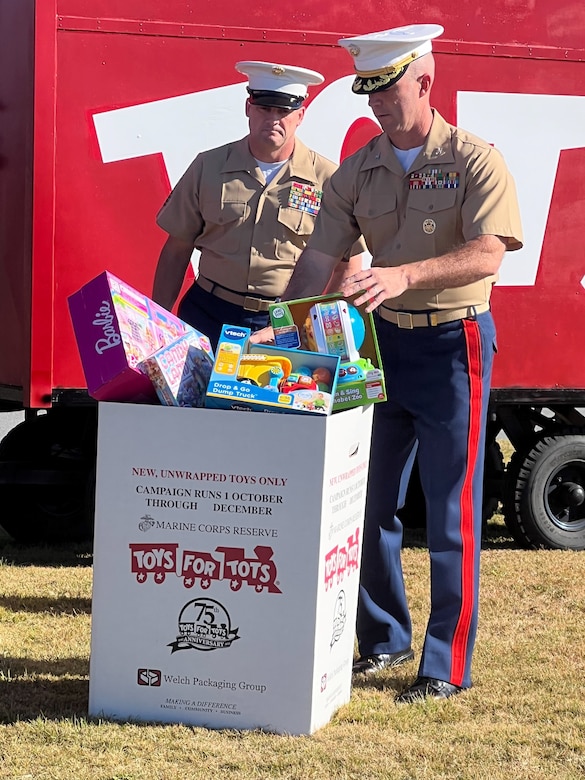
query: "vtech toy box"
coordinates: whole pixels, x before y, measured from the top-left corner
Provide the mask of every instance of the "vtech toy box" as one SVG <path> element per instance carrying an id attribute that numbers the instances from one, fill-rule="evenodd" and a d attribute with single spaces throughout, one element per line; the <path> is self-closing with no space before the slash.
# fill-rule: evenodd
<path id="1" fill-rule="evenodd" d="M 346 300 L 339 295 L 328 295 L 271 304 L 270 319 L 274 330 L 276 346 L 292 350 L 297 349 L 336 355 L 340 358 L 333 407 L 335 411 L 386 400 L 385 383 L 373 317 L 363 306 L 357 308 L 352 302 L 357 295 Z"/>
<path id="2" fill-rule="evenodd" d="M 67 299 L 89 394 L 97 400 L 108 400 L 142 402 L 156 402 L 158 396 L 150 377 L 138 369 L 138 363 L 191 329 L 187 324 L 106 270 L 89 282 Z"/>
<path id="3" fill-rule="evenodd" d="M 219 340 L 213 369 L 207 391 L 205 403 L 206 407 L 247 411 L 282 412 L 301 414 L 329 415 L 332 411 L 339 364 L 339 356 L 294 349 L 290 350 L 272 346 L 249 344 L 250 329 L 238 326 L 224 325 Z"/>

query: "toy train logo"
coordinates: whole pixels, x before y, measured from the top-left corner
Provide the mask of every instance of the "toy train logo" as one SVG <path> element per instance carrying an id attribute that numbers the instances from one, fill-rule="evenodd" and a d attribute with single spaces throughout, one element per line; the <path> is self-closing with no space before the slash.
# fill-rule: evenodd
<path id="1" fill-rule="evenodd" d="M 217 547 L 213 553 L 189 550 L 179 551 L 177 543 L 168 543 L 134 544 L 130 543 L 131 570 L 139 583 L 145 583 L 151 574 L 155 584 L 163 584 L 167 575 L 174 574 L 182 578 L 185 588 L 192 588 L 198 581 L 202 589 L 208 589 L 212 583 L 224 580 L 229 581 L 230 590 L 238 592 L 245 584 L 259 593 L 265 590 L 271 593 L 282 593 L 276 583 L 277 569 L 272 559 L 273 549 L 268 546 L 259 545 L 254 548 L 255 557 L 247 557 L 244 548 Z"/>

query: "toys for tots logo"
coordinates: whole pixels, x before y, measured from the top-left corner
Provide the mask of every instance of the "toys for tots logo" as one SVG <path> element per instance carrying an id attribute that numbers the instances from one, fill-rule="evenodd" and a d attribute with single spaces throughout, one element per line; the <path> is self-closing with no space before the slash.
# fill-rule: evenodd
<path id="1" fill-rule="evenodd" d="M 168 645 L 173 653 L 179 650 L 193 649 L 208 651 L 230 647 L 233 641 L 239 639 L 237 628 L 232 629 L 230 615 L 222 604 L 215 600 L 202 597 L 188 603 L 181 610 L 178 622 L 179 633 L 176 640 Z"/>
<path id="2" fill-rule="evenodd" d="M 185 588 L 192 588 L 198 581 L 203 589 L 208 589 L 213 581 L 228 580 L 232 591 L 239 591 L 245 584 L 259 593 L 265 590 L 271 593 L 282 593 L 277 584 L 277 568 L 272 559 L 273 549 L 268 546 L 259 545 L 254 548 L 254 556 L 247 556 L 244 548 L 218 546 L 213 553 L 200 551 L 186 550 L 180 551 L 178 543 L 131 543 L 129 546 L 131 554 L 131 570 L 139 583 L 145 583 L 150 574 L 157 585 L 163 583 L 167 575 L 174 574 L 182 578 Z"/>
<path id="3" fill-rule="evenodd" d="M 328 552 L 325 557 L 325 589 L 328 590 L 332 587 L 335 581 L 337 585 L 341 584 L 345 577 L 353 572 L 357 572 L 359 567 L 359 528 L 357 528 L 352 536 L 348 537 L 346 545 L 337 545 Z"/>

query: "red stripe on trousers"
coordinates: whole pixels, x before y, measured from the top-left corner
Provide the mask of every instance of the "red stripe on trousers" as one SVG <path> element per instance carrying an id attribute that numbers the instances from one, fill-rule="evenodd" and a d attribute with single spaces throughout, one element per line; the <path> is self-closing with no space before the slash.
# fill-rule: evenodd
<path id="1" fill-rule="evenodd" d="M 472 617 L 474 600 L 477 596 L 474 569 L 475 547 L 476 543 L 473 526 L 473 476 L 477 460 L 481 428 L 483 391 L 481 341 L 479 328 L 475 320 L 463 320 L 464 335 L 466 340 L 469 382 L 469 423 L 467 453 L 467 467 L 460 499 L 460 531 L 462 540 L 461 599 L 461 608 L 452 643 L 451 683 L 460 686 L 464 678 L 466 661 L 468 640 Z"/>

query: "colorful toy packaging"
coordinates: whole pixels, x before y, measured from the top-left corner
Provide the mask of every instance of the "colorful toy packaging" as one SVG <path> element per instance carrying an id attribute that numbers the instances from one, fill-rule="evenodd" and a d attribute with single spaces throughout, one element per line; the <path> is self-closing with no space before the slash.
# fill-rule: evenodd
<path id="1" fill-rule="evenodd" d="M 296 349 L 289 350 L 275 346 L 249 345 L 250 329 L 238 326 L 224 325 L 218 344 L 215 361 L 207 390 L 205 407 L 249 411 L 281 412 L 328 415 L 332 412 L 340 357 Z"/>
<path id="2" fill-rule="evenodd" d="M 68 298 L 68 304 L 89 393 L 94 399 L 139 402 L 157 402 L 156 388 L 148 375 L 139 370 L 138 364 L 158 350 L 170 344 L 185 333 L 194 331 L 187 324 L 106 270 Z"/>
<path id="3" fill-rule="evenodd" d="M 347 300 L 336 294 L 277 303 L 270 306 L 270 317 L 274 332 L 276 346 L 290 350 L 301 349 L 323 354 L 337 355 L 340 359 L 333 407 L 334 411 L 386 400 L 385 384 L 373 318 L 371 314 L 365 312 L 363 307 L 357 307 L 351 302 L 357 295 Z"/>
<path id="4" fill-rule="evenodd" d="M 208 383 L 210 378 L 214 359 L 212 348 L 208 338 L 193 329 L 137 364 L 137 368 L 150 377 L 160 401 L 163 405 L 190 407 L 203 407 Z"/>

